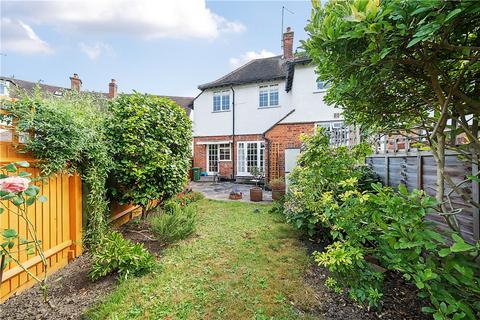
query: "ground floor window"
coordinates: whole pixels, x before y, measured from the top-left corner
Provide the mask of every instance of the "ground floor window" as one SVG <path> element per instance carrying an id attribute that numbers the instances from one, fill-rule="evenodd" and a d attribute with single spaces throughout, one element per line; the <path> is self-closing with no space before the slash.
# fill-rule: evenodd
<path id="1" fill-rule="evenodd" d="M 255 141 L 253 142 L 238 142 L 237 171 L 237 175 L 250 175 L 253 168 L 260 168 L 264 173 L 265 169 L 265 145 L 263 141 Z"/>
<path id="2" fill-rule="evenodd" d="M 207 147 L 207 172 L 212 174 L 219 173 L 219 161 L 231 161 L 231 146 L 228 142 L 224 144 L 209 144 L 205 147 Z"/>

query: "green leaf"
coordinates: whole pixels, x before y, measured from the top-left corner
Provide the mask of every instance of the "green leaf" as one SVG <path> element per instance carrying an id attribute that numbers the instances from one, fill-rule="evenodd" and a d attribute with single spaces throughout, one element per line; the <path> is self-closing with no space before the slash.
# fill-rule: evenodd
<path id="1" fill-rule="evenodd" d="M 450 248 L 443 248 L 445 249 L 441 249 L 438 253 L 439 256 L 441 257 L 445 257 L 451 253 L 451 252 Z"/>
<path id="2" fill-rule="evenodd" d="M 462 241 L 463 242 L 456 242 L 453 246 L 452 244 L 451 249 L 450 247 L 451 252 L 461 252 L 468 251 L 474 249 L 475 249 L 475 247 L 469 244 Z"/>
<path id="3" fill-rule="evenodd" d="M 8 173 L 9 172 L 13 173 L 17 171 L 16 165 L 13 163 L 9 163 L 11 164 L 6 165 L 5 169 Z"/>
<path id="4" fill-rule="evenodd" d="M 21 167 L 27 168 L 31 166 L 30 165 L 27 161 L 20 161 L 15 163 Z"/>
<path id="5" fill-rule="evenodd" d="M 31 176 L 31 173 L 24 171 L 22 171 L 18 173 L 18 176 L 22 177 L 26 177 Z"/>
<path id="6" fill-rule="evenodd" d="M 423 40 L 423 38 L 419 37 L 415 38 L 414 38 L 407 44 L 407 48 L 409 48 L 416 44 L 417 43 Z"/>
<path id="7" fill-rule="evenodd" d="M 27 206 L 29 206 L 33 204 L 34 204 L 35 200 L 35 197 L 30 197 L 28 198 L 27 198 L 26 202 Z"/>
<path id="8" fill-rule="evenodd" d="M 27 195 L 33 197 L 37 195 L 39 193 L 40 189 L 39 187 L 34 185 L 31 185 L 23 192 Z"/>
<path id="9" fill-rule="evenodd" d="M 17 196 L 15 196 L 15 197 L 11 199 L 11 201 L 15 206 L 19 206 L 23 204 L 24 202 L 24 201 L 23 197 Z"/>
<path id="10" fill-rule="evenodd" d="M 13 238 L 17 237 L 18 234 L 16 230 L 12 229 L 5 229 L 2 234 L 4 236 L 2 237 L 9 238 Z"/>
<path id="11" fill-rule="evenodd" d="M 457 15 L 461 12 L 462 12 L 462 9 L 460 8 L 456 8 L 458 9 L 455 9 L 449 13 L 446 17 L 444 21 L 445 22 L 449 21 L 449 20 Z"/>
<path id="12" fill-rule="evenodd" d="M 0 214 L 2 214 L 3 213 L 5 209 L 4 208 L 0 208 Z"/>
<path id="13" fill-rule="evenodd" d="M 416 15 L 423 12 L 430 10 L 430 7 L 421 7 L 419 8 L 418 8 L 411 13 L 412 17 L 414 15 Z"/>

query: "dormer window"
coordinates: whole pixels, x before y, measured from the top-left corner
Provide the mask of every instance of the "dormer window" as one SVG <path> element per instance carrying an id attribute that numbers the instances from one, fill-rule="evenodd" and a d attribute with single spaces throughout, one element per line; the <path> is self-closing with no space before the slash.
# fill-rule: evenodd
<path id="1" fill-rule="evenodd" d="M 230 91 L 217 91 L 219 92 L 214 92 L 213 97 L 213 112 L 229 111 L 230 109 Z"/>
<path id="2" fill-rule="evenodd" d="M 259 89 L 259 107 L 262 108 L 278 106 L 279 104 L 279 96 L 278 85 L 276 84 L 274 85 L 270 85 L 260 86 Z"/>
<path id="3" fill-rule="evenodd" d="M 8 89 L 8 82 L 4 80 L 0 80 L 0 96 L 7 96 L 7 97 L 9 96 Z"/>

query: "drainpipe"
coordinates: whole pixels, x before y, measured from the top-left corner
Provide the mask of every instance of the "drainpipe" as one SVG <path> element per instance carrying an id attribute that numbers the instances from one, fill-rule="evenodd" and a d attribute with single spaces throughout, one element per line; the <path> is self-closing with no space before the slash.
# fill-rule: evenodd
<path id="1" fill-rule="evenodd" d="M 235 91 L 233 87 L 234 86 L 231 86 L 232 94 L 232 179 L 235 180 L 235 168 L 236 164 L 235 139 Z"/>

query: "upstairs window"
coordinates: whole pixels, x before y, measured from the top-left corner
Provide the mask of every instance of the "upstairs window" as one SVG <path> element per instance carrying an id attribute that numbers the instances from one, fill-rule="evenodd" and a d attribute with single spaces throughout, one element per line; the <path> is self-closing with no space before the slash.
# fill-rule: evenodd
<path id="1" fill-rule="evenodd" d="M 231 151 L 230 144 L 219 144 L 219 160 L 222 161 L 230 161 L 231 159 Z"/>
<path id="2" fill-rule="evenodd" d="M 316 84 L 316 91 L 326 91 L 330 86 L 328 82 L 324 81 L 317 81 Z"/>
<path id="3" fill-rule="evenodd" d="M 218 92 L 214 92 L 213 99 L 213 111 L 216 112 L 225 111 L 229 111 L 230 109 L 230 92 L 228 91 L 222 91 Z"/>
<path id="4" fill-rule="evenodd" d="M 278 85 L 267 85 L 265 86 L 260 86 L 259 91 L 259 106 L 260 108 L 277 106 L 279 105 L 279 96 Z"/>

